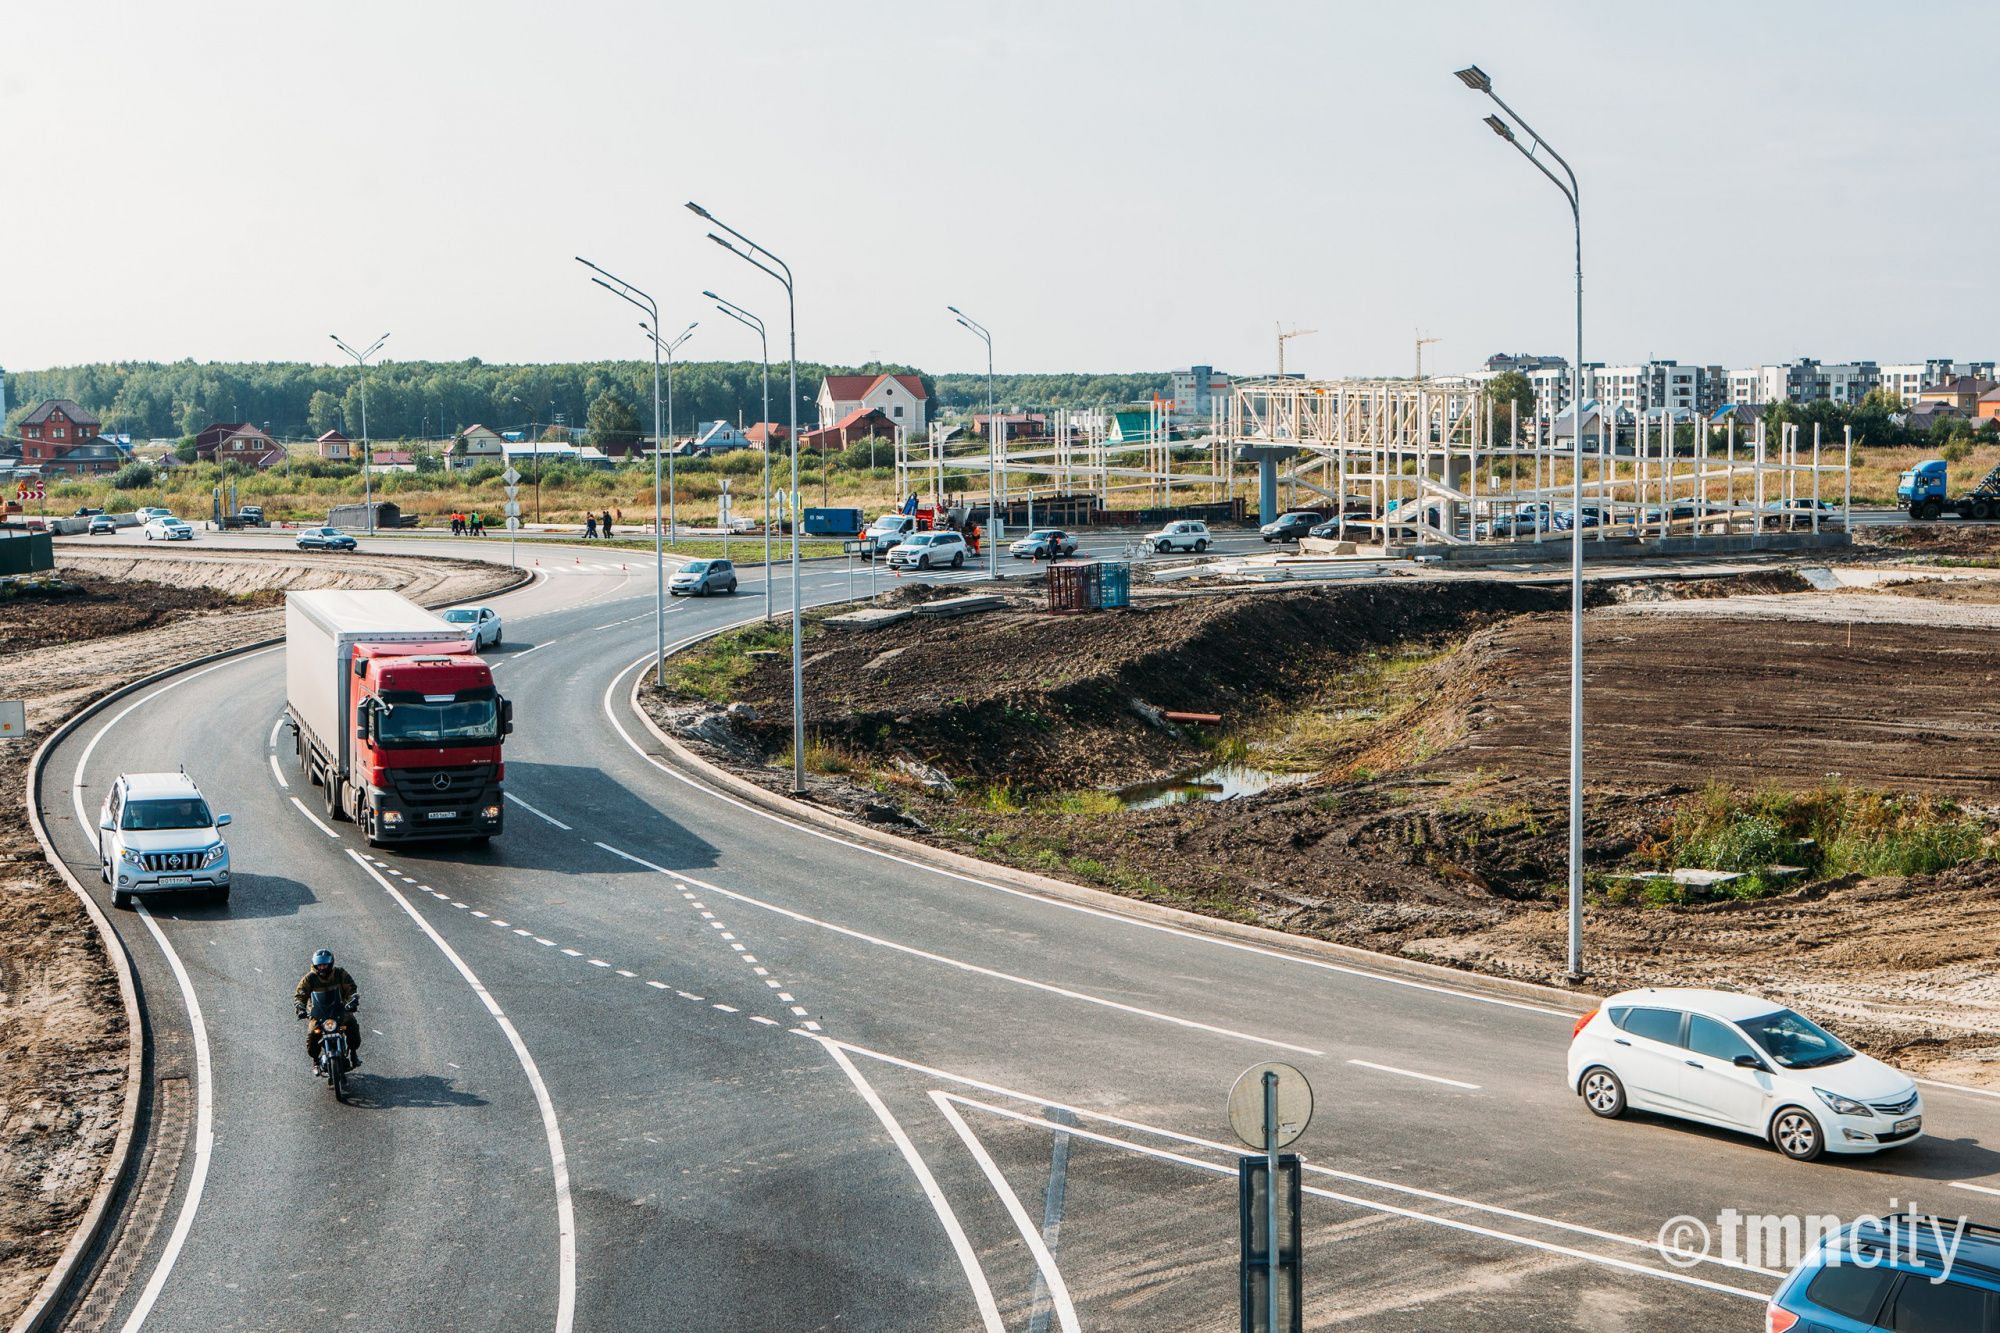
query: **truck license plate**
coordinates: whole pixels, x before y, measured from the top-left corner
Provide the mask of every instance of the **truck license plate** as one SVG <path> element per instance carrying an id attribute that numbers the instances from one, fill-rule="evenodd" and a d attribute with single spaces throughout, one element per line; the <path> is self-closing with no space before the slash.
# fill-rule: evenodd
<path id="1" fill-rule="evenodd" d="M 190 876 L 169 876 L 160 878 L 157 882 L 164 887 L 181 887 L 190 885 L 192 881 Z"/>
<path id="2" fill-rule="evenodd" d="M 457 812 L 453 811 L 433 811 L 427 813 L 427 818 L 432 820 L 445 819 L 449 819 L 457 817 Z"/>

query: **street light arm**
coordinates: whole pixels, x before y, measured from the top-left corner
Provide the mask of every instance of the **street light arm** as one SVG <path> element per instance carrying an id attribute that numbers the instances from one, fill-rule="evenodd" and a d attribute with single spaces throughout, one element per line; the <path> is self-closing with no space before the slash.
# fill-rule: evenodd
<path id="1" fill-rule="evenodd" d="M 590 279 L 621 298 L 651 314 L 656 325 L 658 321 L 658 303 L 646 292 L 577 255 L 577 260 L 601 276 Z"/>
<path id="2" fill-rule="evenodd" d="M 751 251 L 763 255 L 783 270 L 782 280 L 789 289 L 792 285 L 792 272 L 782 259 L 698 206 L 690 202 L 687 206 L 700 217 L 735 238 Z"/>
<path id="3" fill-rule="evenodd" d="M 729 252 L 764 272 L 785 286 L 788 292 L 792 289 L 788 269 L 782 274 L 758 259 L 751 253 L 737 246 L 725 238 L 709 233 L 709 238 Z"/>
<path id="4" fill-rule="evenodd" d="M 658 319 L 656 307 L 650 304 L 651 298 L 641 301 L 629 292 L 593 276 L 591 281 L 637 308 L 651 315 L 654 320 Z"/>
<path id="5" fill-rule="evenodd" d="M 1572 186 L 1566 185 L 1562 179 L 1558 177 L 1532 152 L 1520 144 L 1517 140 L 1507 140 L 1531 163 L 1549 179 L 1562 193 L 1572 209 L 1573 214 L 1580 214 L 1579 202 Z"/>
<path id="6" fill-rule="evenodd" d="M 754 328 L 762 335 L 765 330 L 764 322 L 752 313 L 710 292 L 702 293 L 714 301 L 718 310 Z"/>
<path id="7" fill-rule="evenodd" d="M 1482 91 L 1534 140 L 1539 147 L 1546 150 L 1558 163 L 1568 178 L 1573 207 L 1581 196 L 1574 171 L 1562 156 L 1544 139 L 1512 108 L 1493 91 L 1489 83 Z M 1540 165 L 1531 152 L 1527 154 Z"/>

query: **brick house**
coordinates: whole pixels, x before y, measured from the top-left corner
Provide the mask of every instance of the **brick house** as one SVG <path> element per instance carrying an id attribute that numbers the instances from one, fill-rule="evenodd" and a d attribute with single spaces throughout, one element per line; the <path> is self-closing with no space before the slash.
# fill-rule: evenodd
<path id="1" fill-rule="evenodd" d="M 818 400 L 821 431 L 833 428 L 856 412 L 879 411 L 895 427 L 900 428 L 913 438 L 923 435 L 927 418 L 928 398 L 921 377 L 913 374 L 881 375 L 829 375 L 823 381 Z"/>
<path id="2" fill-rule="evenodd" d="M 98 436 L 82 444 L 72 445 L 41 465 L 45 475 L 86 475 L 112 473 L 132 460 L 131 451 L 116 442 L 102 436 Z"/>
<path id="3" fill-rule="evenodd" d="M 212 456 L 216 462 L 224 464 L 233 462 L 257 469 L 268 468 L 284 460 L 286 454 L 273 438 L 256 426 L 244 424 L 226 435 L 218 442 Z"/>
<path id="4" fill-rule="evenodd" d="M 100 419 L 69 399 L 44 400 L 20 421 L 23 466 L 49 463 L 71 448 L 97 440 L 102 423 Z"/>
<path id="5" fill-rule="evenodd" d="M 231 434 L 250 426 L 248 422 L 212 422 L 194 435 L 197 458 L 206 461 L 214 461 L 221 442 Z"/>
<path id="6" fill-rule="evenodd" d="M 900 423 L 894 422 L 879 409 L 856 409 L 837 422 L 818 431 L 802 432 L 799 438 L 800 447 L 806 450 L 839 451 L 856 442 L 877 439 L 893 440 Z"/>

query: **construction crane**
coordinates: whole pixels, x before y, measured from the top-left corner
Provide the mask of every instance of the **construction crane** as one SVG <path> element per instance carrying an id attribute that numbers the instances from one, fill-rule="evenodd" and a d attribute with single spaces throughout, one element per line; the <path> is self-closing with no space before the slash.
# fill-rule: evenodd
<path id="1" fill-rule="evenodd" d="M 1277 376 L 1281 379 L 1285 377 L 1286 351 L 1286 343 L 1293 338 L 1315 334 L 1318 330 L 1306 329 L 1295 329 L 1287 331 L 1279 321 L 1275 326 L 1277 333 Z"/>
<path id="2" fill-rule="evenodd" d="M 1422 367 L 1422 360 L 1423 348 L 1427 345 L 1438 343 L 1443 339 L 1436 337 L 1424 337 L 1419 329 L 1415 341 L 1415 353 L 1416 357 L 1415 378 L 1419 382 L 1423 380 Z"/>

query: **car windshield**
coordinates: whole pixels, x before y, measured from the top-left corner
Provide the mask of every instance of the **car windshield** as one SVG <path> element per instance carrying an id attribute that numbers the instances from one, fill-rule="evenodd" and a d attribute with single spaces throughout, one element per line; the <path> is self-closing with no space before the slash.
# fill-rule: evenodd
<path id="1" fill-rule="evenodd" d="M 685 563 L 678 572 L 689 574 L 698 574 L 706 572 L 709 566 L 707 561 L 698 560 Z"/>
<path id="2" fill-rule="evenodd" d="M 1736 1024 L 1782 1066 L 1797 1069 L 1815 1068 L 1838 1063 L 1853 1058 L 1854 1052 L 1838 1039 L 1799 1014 L 1787 1009 L 1780 1010 L 1740 1021 Z"/>
<path id="3" fill-rule="evenodd" d="M 1054 538 L 1060 534 L 1054 530 L 1036 530 L 1028 534 L 1028 540 L 1044 540 Z"/>
<path id="4" fill-rule="evenodd" d="M 198 797 L 132 800 L 124 806 L 120 827 L 126 830 L 144 831 L 198 829 L 209 827 L 213 821 L 205 801 Z"/>
<path id="5" fill-rule="evenodd" d="M 476 622 L 478 616 L 476 611 L 469 609 L 454 609 L 446 611 L 442 614 L 442 619 L 449 623 L 459 624 Z"/>
<path id="6" fill-rule="evenodd" d="M 499 740 L 497 696 L 490 686 L 461 692 L 450 701 L 428 699 L 421 694 L 393 691 L 381 695 L 383 706 L 377 714 L 377 742 L 392 748 L 456 743 L 489 744 Z"/>

